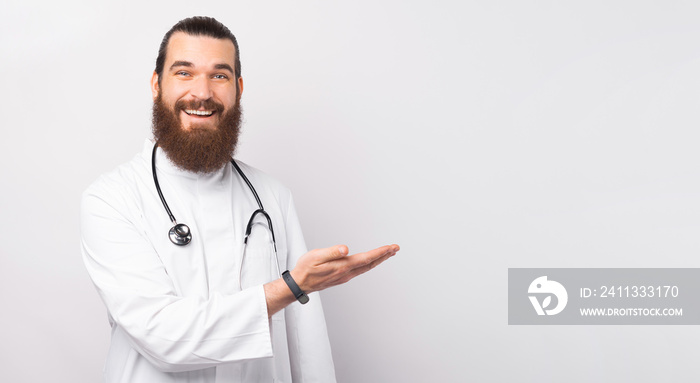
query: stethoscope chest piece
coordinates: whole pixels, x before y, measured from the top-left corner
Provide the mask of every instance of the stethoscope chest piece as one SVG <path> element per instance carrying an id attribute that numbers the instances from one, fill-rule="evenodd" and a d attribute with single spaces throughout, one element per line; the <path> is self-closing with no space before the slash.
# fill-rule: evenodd
<path id="1" fill-rule="evenodd" d="M 192 235 L 190 229 L 186 224 L 178 223 L 171 211 L 164 197 L 159 184 L 156 169 L 156 150 L 159 144 L 155 143 L 153 149 L 151 159 L 152 174 L 157 192 L 165 210 L 166 210 L 170 220 L 174 225 L 169 231 L 169 238 L 172 243 L 179 246 L 184 246 L 190 243 L 192 239 Z M 280 275 L 279 260 L 277 256 L 277 250 L 275 237 L 271 218 L 265 210 L 259 197 L 255 189 L 250 181 L 235 161 L 231 158 L 231 163 L 233 167 L 245 182 L 253 195 L 259 208 L 253 212 L 248 223 L 245 234 L 244 247 L 247 242 L 249 235 L 250 235 L 255 216 L 260 213 L 266 218 L 272 239 L 278 275 Z"/>
<path id="2" fill-rule="evenodd" d="M 183 223 L 174 225 L 169 231 L 169 238 L 172 243 L 176 245 L 183 246 L 188 244 L 191 242 L 192 236 L 189 227 Z"/>

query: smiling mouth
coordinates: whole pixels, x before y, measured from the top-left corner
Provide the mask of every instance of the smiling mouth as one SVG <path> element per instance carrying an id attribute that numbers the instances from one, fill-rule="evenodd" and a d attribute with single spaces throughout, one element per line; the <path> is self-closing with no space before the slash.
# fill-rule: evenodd
<path id="1" fill-rule="evenodd" d="M 202 110 L 204 111 L 197 110 L 185 109 L 184 112 L 189 115 L 192 116 L 201 116 L 206 117 L 210 116 L 215 112 L 212 110 Z"/>

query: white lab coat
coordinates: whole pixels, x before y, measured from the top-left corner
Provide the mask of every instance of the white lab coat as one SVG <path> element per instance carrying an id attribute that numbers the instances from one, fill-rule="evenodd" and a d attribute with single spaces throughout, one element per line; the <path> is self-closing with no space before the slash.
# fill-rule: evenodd
<path id="1" fill-rule="evenodd" d="M 104 373 L 104 382 L 335 382 L 334 369 L 319 294 L 311 294 L 309 303 L 302 306 L 297 301 L 268 320 L 263 284 L 277 278 L 274 255 L 266 220 L 259 214 L 243 257 L 243 237 L 250 214 L 258 208 L 252 193 L 230 163 L 214 174 L 200 175 L 177 169 L 159 148 L 156 159 L 157 171 L 162 192 L 178 222 L 188 224 L 192 233 L 192 242 L 186 246 L 176 246 L 168 239 L 168 231 L 172 225 L 155 189 L 151 168 L 152 141 L 146 140 L 142 152 L 131 161 L 102 176 L 83 193 L 81 213 L 82 253 L 87 270 L 107 308 L 112 338 Z M 291 269 L 306 249 L 290 192 L 276 181 L 258 170 L 239 162 L 242 169 L 254 186 L 273 223 L 281 270 Z"/>

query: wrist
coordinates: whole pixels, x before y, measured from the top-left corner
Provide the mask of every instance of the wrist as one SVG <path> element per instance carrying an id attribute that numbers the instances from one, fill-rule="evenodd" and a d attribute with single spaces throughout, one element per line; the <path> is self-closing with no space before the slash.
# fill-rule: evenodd
<path id="1" fill-rule="evenodd" d="M 309 300 L 307 293 L 298 285 L 294 277 L 291 272 L 288 270 L 282 273 L 282 278 L 289 288 L 294 296 L 296 300 L 297 300 L 302 304 L 306 304 Z"/>
<path id="2" fill-rule="evenodd" d="M 293 279 L 297 284 L 301 290 L 308 294 L 310 292 L 308 288 L 305 283 L 305 279 L 302 274 L 297 269 L 297 268 L 292 269 L 294 270 L 288 270 Z"/>
<path id="3" fill-rule="evenodd" d="M 295 301 L 296 299 L 282 278 L 277 279 L 264 285 L 263 286 L 267 305 L 268 317 L 273 317 L 271 316 Z"/>

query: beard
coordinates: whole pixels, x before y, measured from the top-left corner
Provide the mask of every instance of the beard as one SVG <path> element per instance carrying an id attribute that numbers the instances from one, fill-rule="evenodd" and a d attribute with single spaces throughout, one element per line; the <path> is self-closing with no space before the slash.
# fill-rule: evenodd
<path id="1" fill-rule="evenodd" d="M 223 167 L 233 156 L 238 140 L 242 116 L 242 110 L 238 101 L 230 110 L 225 111 L 222 105 L 211 100 L 199 101 L 190 101 L 178 100 L 172 110 L 163 102 L 160 92 L 153 105 L 152 130 L 158 146 L 162 148 L 169 159 L 180 169 L 197 173 L 211 173 Z M 179 112 L 188 109 L 196 110 L 202 107 L 208 110 L 215 110 L 214 115 L 219 116 L 219 123 L 212 127 L 203 127 L 193 123 L 188 130 L 184 130 Z"/>

